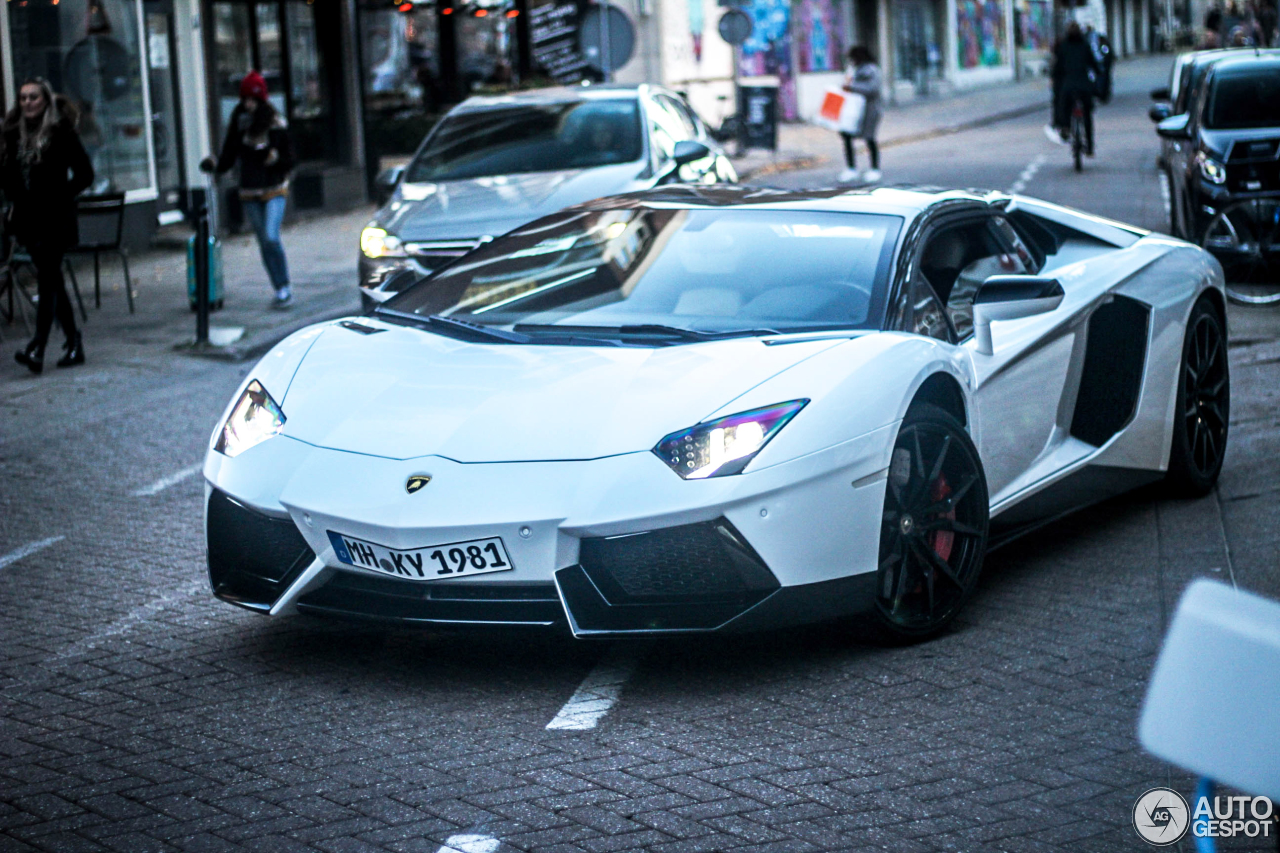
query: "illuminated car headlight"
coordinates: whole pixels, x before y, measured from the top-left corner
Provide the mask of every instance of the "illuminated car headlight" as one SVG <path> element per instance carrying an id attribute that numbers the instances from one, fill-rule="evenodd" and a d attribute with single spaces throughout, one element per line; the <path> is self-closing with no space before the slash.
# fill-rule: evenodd
<path id="1" fill-rule="evenodd" d="M 367 226 L 362 231 L 360 237 L 360 247 L 363 254 L 367 257 L 373 259 L 388 257 L 405 257 L 406 253 L 402 241 L 382 228 L 375 226 Z"/>
<path id="2" fill-rule="evenodd" d="M 1214 184 L 1220 185 L 1225 183 L 1227 179 L 1227 174 L 1225 166 L 1216 160 L 1201 152 L 1197 157 L 1197 161 L 1201 175 L 1206 180 Z"/>
<path id="3" fill-rule="evenodd" d="M 239 398 L 222 428 L 215 446 L 216 450 L 230 457 L 234 457 L 280 433 L 285 423 L 286 419 L 281 409 L 259 381 L 253 379 Z"/>
<path id="4" fill-rule="evenodd" d="M 809 399 L 799 399 L 728 416 L 668 435 L 661 440 L 652 451 L 684 479 L 699 479 L 740 473 L 754 456 L 808 403 Z"/>

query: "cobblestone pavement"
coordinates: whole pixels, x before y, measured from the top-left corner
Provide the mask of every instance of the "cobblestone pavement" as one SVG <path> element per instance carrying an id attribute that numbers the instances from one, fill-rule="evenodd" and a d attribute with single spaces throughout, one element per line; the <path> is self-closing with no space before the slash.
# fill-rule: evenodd
<path id="1" fill-rule="evenodd" d="M 1144 849 L 1129 824 L 1131 804 L 1144 789 L 1169 782 L 1187 793 L 1191 780 L 1142 753 L 1134 735 L 1137 709 L 1167 616 L 1188 580 L 1204 574 L 1279 596 L 1277 503 L 1280 312 L 1233 312 L 1233 436 L 1220 489 L 1201 501 L 1173 501 L 1154 488 L 1075 515 L 992 555 L 972 605 L 944 638 L 906 649 L 869 646 L 847 625 L 727 638 L 599 645 L 546 636 L 483 636 L 381 631 L 303 619 L 269 620 L 211 599 L 204 574 L 198 463 L 213 423 L 248 366 L 171 357 L 166 345 L 32 379 L 6 359 L 0 366 L 0 851 L 487 851 L 1016 851 Z M 1164 214 L 1151 160 L 1155 142 L 1139 99 L 1119 99 L 1100 116 L 1100 159 L 1071 175 L 1066 154 L 1046 147 L 1032 118 L 898 147 L 885 155 L 894 178 L 1008 186 L 1043 156 L 1026 191 L 1158 227 Z M 629 673 L 618 702 L 592 730 L 547 729 L 587 676 L 605 665 Z M 823 181 L 821 171 L 786 175 L 793 181 Z"/>

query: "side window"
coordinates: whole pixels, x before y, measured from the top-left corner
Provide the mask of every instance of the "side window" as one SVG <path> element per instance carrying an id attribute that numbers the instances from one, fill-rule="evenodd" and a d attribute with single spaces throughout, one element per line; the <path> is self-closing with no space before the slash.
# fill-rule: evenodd
<path id="1" fill-rule="evenodd" d="M 921 252 L 918 268 L 939 296 L 960 340 L 967 338 L 973 332 L 972 303 L 982 282 L 994 274 L 1024 274 L 1030 272 L 1033 259 L 1012 228 L 1001 218 L 983 218 L 943 228 L 930 236 Z M 1004 236 L 1006 231 L 1013 236 L 1011 241 Z M 1020 253 L 1015 247 L 1014 241 L 1022 248 Z"/>
<path id="2" fill-rule="evenodd" d="M 655 156 L 656 165 L 662 167 L 672 159 L 676 142 L 681 138 L 677 130 L 679 123 L 671 116 L 655 100 L 648 103 L 647 111 L 650 137 Z"/>
<path id="3" fill-rule="evenodd" d="M 891 328 L 944 341 L 951 341 L 951 335 L 942 305 L 929 282 L 917 268 L 909 285 L 899 298 Z"/>
<path id="4" fill-rule="evenodd" d="M 698 121 L 686 104 L 677 99 L 662 95 L 658 95 L 659 102 L 673 114 L 683 127 L 685 132 L 685 138 L 696 140 L 701 136 Z"/>

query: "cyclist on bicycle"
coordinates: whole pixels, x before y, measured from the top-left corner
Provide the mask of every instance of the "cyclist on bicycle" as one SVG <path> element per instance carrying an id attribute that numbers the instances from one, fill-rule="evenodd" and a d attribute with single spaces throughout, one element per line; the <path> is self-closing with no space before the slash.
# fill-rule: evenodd
<path id="1" fill-rule="evenodd" d="M 1053 118 L 1051 127 L 1046 129 L 1053 141 L 1068 142 L 1071 112 L 1075 101 L 1079 101 L 1084 113 L 1085 154 L 1093 157 L 1093 122 L 1092 115 L 1096 81 L 1102 72 L 1079 24 L 1073 20 L 1068 26 L 1065 37 L 1055 45 L 1052 73 L 1053 89 Z"/>

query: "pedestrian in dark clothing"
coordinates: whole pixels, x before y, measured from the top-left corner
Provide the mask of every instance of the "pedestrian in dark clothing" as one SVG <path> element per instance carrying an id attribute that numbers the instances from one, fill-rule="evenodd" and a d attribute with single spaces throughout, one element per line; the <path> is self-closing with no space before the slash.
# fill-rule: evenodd
<path id="1" fill-rule="evenodd" d="M 1083 109 L 1085 144 L 1085 154 L 1093 157 L 1093 99 L 1095 92 L 1095 83 L 1102 71 L 1089 44 L 1086 40 L 1078 23 L 1073 21 L 1069 25 L 1064 39 L 1055 46 L 1052 72 L 1053 90 L 1053 126 L 1064 143 L 1068 138 L 1070 118 L 1074 102 L 1079 101 Z"/>
<path id="2" fill-rule="evenodd" d="M 2 125 L 3 150 L 0 154 L 0 185 L 11 205 L 8 225 L 20 244 L 28 251 L 36 269 L 38 296 L 35 336 L 24 349 L 16 353 L 16 360 L 38 375 L 43 369 L 44 353 L 55 315 L 66 339 L 64 356 L 57 361 L 58 368 L 84 364 L 84 350 L 61 270 L 65 253 L 79 242 L 76 197 L 93 183 L 94 169 L 76 131 L 77 110 L 67 99 L 56 95 L 46 81 L 36 78 L 25 81 L 19 89 L 18 105 L 7 114 Z"/>
<path id="3" fill-rule="evenodd" d="M 241 101 L 229 117 L 227 132 L 218 158 L 207 157 L 201 164 L 202 170 L 222 174 L 239 164 L 239 194 L 243 210 L 257 238 L 263 262 L 275 292 L 274 307 L 287 307 L 292 299 L 287 261 L 280 234 L 288 193 L 288 179 L 295 162 L 293 150 L 285 120 L 269 101 L 266 82 L 258 72 L 252 70 L 240 84 Z"/>
<path id="4" fill-rule="evenodd" d="M 845 155 L 846 167 L 839 177 L 840 182 L 859 181 L 874 183 L 881 179 L 879 151 L 876 136 L 881 114 L 881 71 L 872 53 L 865 46 L 853 46 L 847 53 L 848 64 L 845 71 L 843 90 L 864 96 L 865 102 L 861 127 L 857 133 L 841 132 Z M 871 167 L 867 172 L 858 174 L 854 144 L 854 138 L 861 138 L 867 146 Z"/>

